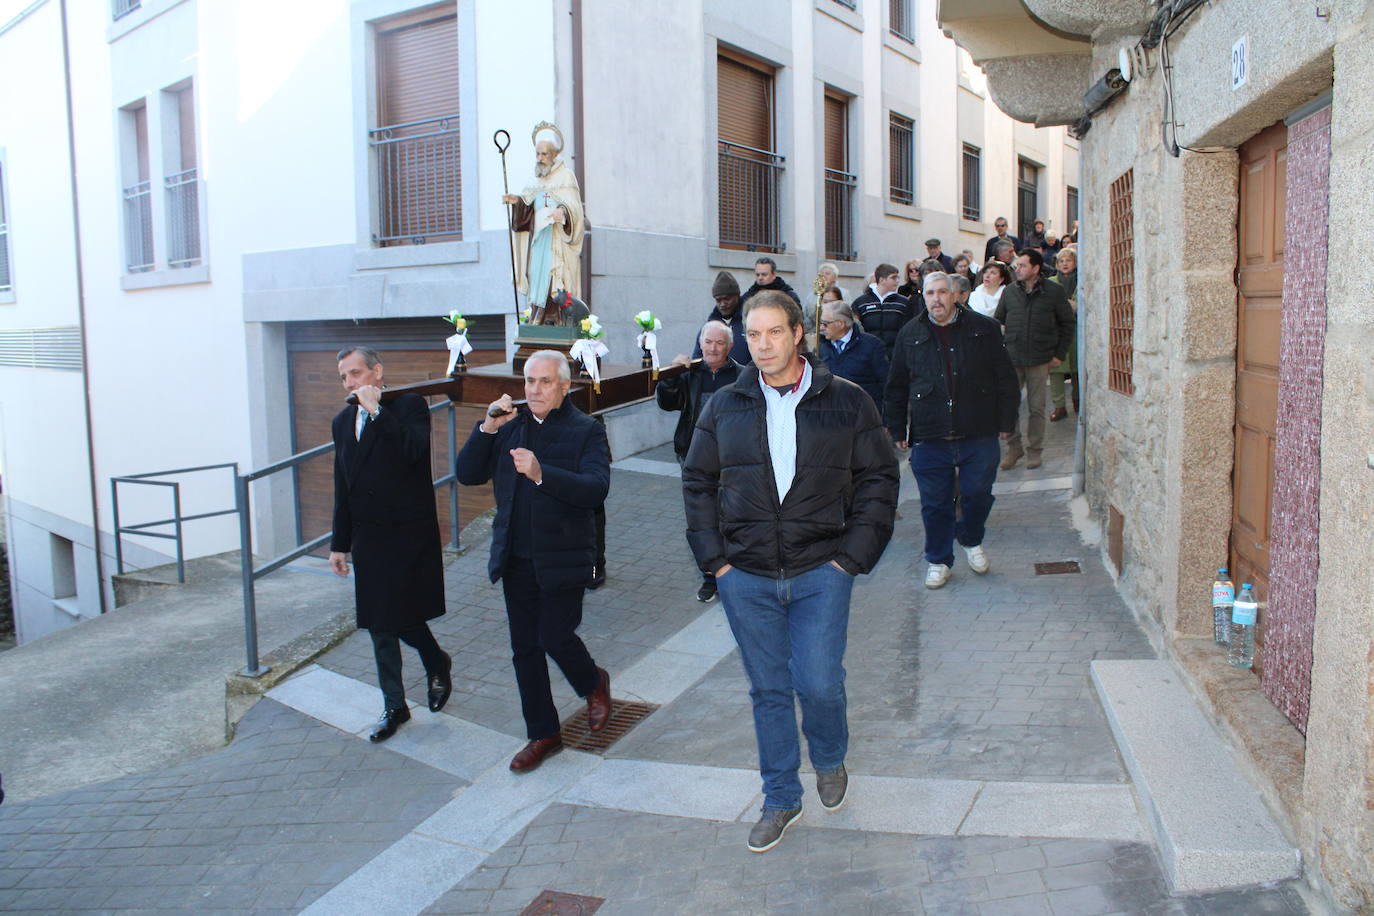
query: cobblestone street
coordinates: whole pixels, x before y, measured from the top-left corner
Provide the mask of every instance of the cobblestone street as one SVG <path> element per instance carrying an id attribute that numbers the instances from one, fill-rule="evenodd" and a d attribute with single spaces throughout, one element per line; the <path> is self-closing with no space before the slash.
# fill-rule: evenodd
<path id="1" fill-rule="evenodd" d="M 470 550 L 447 568 L 448 612 L 434 630 L 455 661 L 455 692 L 443 714 L 422 711 L 384 746 L 365 740 L 380 707 L 368 638 L 356 634 L 253 707 L 228 748 L 191 763 L 0 808 L 0 908 L 8 912 L 241 912 L 518 914 L 545 889 L 605 898 L 597 914 L 929 913 L 934 914 L 1295 914 L 1308 912 L 1295 884 L 1173 896 L 1089 673 L 1092 660 L 1154 657 L 1149 642 L 1119 600 L 1093 546 L 1083 546 L 1069 519 L 1068 482 L 1072 429 L 1056 424 L 1042 471 L 1002 473 L 986 543 L 993 570 L 976 578 L 962 560 L 944 590 L 925 591 L 919 505 L 908 477 L 895 538 L 878 569 L 855 589 L 848 654 L 852 785 L 844 809 L 825 811 L 808 778 L 805 815 L 774 851 L 754 856 L 743 843 L 761 802 L 747 686 L 721 608 L 693 600 L 698 579 L 685 547 L 677 466 L 664 448 L 636 457 L 614 470 L 608 510 L 609 582 L 588 596 L 582 632 L 598 662 L 611 671 L 614 695 L 660 706 L 603 757 L 567 750 L 530 775 L 513 777 L 505 764 L 523 740 L 500 589 L 487 580 L 484 526 L 469 530 Z M 1036 576 L 1034 562 L 1078 560 L 1082 573 Z M 423 699 L 422 670 L 412 652 L 405 659 L 412 703 Z M 566 715 L 581 703 L 555 671 L 555 698 Z"/>

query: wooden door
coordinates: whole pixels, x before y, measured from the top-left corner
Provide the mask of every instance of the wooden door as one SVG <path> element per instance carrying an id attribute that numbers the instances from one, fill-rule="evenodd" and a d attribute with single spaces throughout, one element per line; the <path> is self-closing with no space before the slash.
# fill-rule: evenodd
<path id="1" fill-rule="evenodd" d="M 344 405 L 345 392 L 339 382 L 334 350 L 304 350 L 290 353 L 295 448 L 298 452 L 331 441 L 331 420 Z M 332 524 L 334 456 L 332 452 L 299 465 L 296 478 L 300 534 L 303 542 L 330 530 Z M 389 350 L 383 353 L 386 379 L 397 384 L 442 376 L 446 353 L 433 350 Z M 446 411 L 432 414 L 431 453 L 432 473 L 435 480 L 451 472 Z M 459 523 L 462 527 L 495 504 L 490 484 L 480 487 L 459 487 Z M 456 412 L 456 441 L 460 449 L 482 414 L 481 408 L 459 407 Z M 448 486 L 435 492 L 443 544 L 451 544 L 450 499 Z M 485 365 L 503 360 L 504 350 L 476 350 L 468 355 L 469 365 Z M 443 397 L 430 398 L 430 403 L 440 403 Z M 320 550 L 319 555 L 327 555 L 327 549 Z"/>
<path id="2" fill-rule="evenodd" d="M 1238 225 L 1238 312 L 1236 400 L 1234 439 L 1233 512 L 1230 541 L 1230 570 L 1238 588 L 1243 581 L 1253 583 L 1258 601 L 1267 602 L 1270 564 L 1269 546 L 1279 383 L 1286 184 L 1286 128 L 1281 122 L 1261 132 L 1241 147 Z M 1261 671 L 1264 617 L 1262 611 L 1257 630 L 1256 670 Z"/>

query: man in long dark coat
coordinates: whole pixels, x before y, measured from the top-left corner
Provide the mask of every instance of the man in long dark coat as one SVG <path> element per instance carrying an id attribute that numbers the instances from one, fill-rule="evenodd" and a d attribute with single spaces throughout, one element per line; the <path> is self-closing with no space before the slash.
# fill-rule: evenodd
<path id="1" fill-rule="evenodd" d="M 384 703 L 384 713 L 370 737 L 373 742 L 386 741 L 410 715 L 403 686 L 400 641 L 418 650 L 427 675 L 429 710 L 439 712 L 451 694 L 451 658 L 439 646 L 426 622 L 445 614 L 441 544 L 430 464 L 430 416 L 425 400 L 414 394 L 401 395 L 383 406 L 380 402 L 383 368 L 375 349 L 354 346 L 338 353 L 338 368 L 345 390 L 357 396 L 358 406 L 346 406 L 332 421 L 335 450 L 335 495 L 330 560 L 332 570 L 339 576 L 349 575 L 348 552 L 354 563 L 357 627 L 370 631 Z"/>
<path id="2" fill-rule="evenodd" d="M 470 434 L 455 463 L 455 475 L 461 484 L 473 486 L 492 481 L 497 508 L 489 560 L 490 581 L 501 579 L 506 605 L 515 672 L 529 741 L 509 763 L 515 773 L 529 772 L 563 747 L 558 712 L 552 698 L 546 655 L 554 660 L 578 695 L 587 699 L 588 727 L 593 731 L 604 730 L 611 716 L 610 675 L 596 665 L 576 631 L 581 621 L 584 592 L 593 579 L 596 556 L 595 510 L 603 504 L 609 488 L 609 451 L 604 427 L 565 399 L 571 386 L 567 357 L 557 351 L 543 350 L 530 355 L 524 367 L 526 407 L 517 412 L 508 394 L 492 404 L 485 419 Z"/>

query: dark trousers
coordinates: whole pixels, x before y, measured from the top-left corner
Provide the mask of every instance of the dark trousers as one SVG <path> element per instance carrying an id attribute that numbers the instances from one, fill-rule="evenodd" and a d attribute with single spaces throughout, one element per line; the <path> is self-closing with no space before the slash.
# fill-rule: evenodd
<path id="1" fill-rule="evenodd" d="M 600 685 L 598 670 L 585 645 L 575 632 L 581 621 L 584 589 L 580 587 L 545 590 L 538 585 L 532 561 L 522 558 L 511 558 L 503 571 L 502 580 L 507 610 L 513 661 L 528 738 L 534 740 L 556 736 L 560 729 L 557 708 L 553 702 L 546 656 L 553 659 L 578 695 L 585 698 Z"/>
<path id="2" fill-rule="evenodd" d="M 606 574 L 605 566 L 606 562 L 605 550 L 606 538 L 606 515 L 604 503 L 594 509 L 594 514 L 596 526 L 597 548 L 597 553 L 595 575 L 603 578 Z"/>
<path id="3" fill-rule="evenodd" d="M 928 563 L 953 565 L 953 541 L 968 547 L 981 545 L 984 537 L 986 522 L 994 502 L 992 491 L 998 469 L 1000 450 L 997 437 L 976 437 L 953 440 L 918 441 L 912 445 L 910 462 L 920 495 L 922 516 L 926 536 L 925 555 Z M 959 514 L 956 520 L 955 490 L 957 489 Z"/>
<path id="4" fill-rule="evenodd" d="M 405 689 L 402 679 L 402 659 L 399 642 L 404 642 L 419 653 L 427 676 L 444 673 L 449 664 L 449 659 L 439 646 L 427 623 L 422 622 L 405 628 L 395 633 L 389 633 L 370 630 L 378 673 L 379 685 L 382 691 L 386 709 L 396 709 L 406 705 Z"/>

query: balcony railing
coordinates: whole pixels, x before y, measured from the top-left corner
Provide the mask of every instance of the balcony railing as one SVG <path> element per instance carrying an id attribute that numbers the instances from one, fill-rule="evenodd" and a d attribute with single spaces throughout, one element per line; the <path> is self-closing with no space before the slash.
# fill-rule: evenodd
<path id="1" fill-rule="evenodd" d="M 150 181 L 143 181 L 124 188 L 125 247 L 127 270 L 132 273 L 152 270 L 154 266 L 153 231 Z"/>
<path id="2" fill-rule="evenodd" d="M 719 140 L 719 186 L 720 242 L 721 246 L 779 253 L 785 246 L 781 237 L 780 204 L 780 186 L 785 158 L 779 154 Z"/>
<path id="3" fill-rule="evenodd" d="M 369 142 L 374 152 L 378 192 L 378 219 L 374 240 L 384 245 L 402 243 L 423 244 L 431 241 L 461 237 L 461 187 L 459 117 L 455 115 L 382 127 L 369 131 Z"/>
<path id="4" fill-rule="evenodd" d="M 168 267 L 173 268 L 183 268 L 201 263 L 201 244 L 199 212 L 197 170 L 193 168 L 167 176 L 165 181 L 168 239 Z"/>
<path id="5" fill-rule="evenodd" d="M 140 0 L 112 0 L 112 19 L 118 20 L 140 8 Z"/>
<path id="6" fill-rule="evenodd" d="M 909 43 L 914 43 L 915 39 L 913 0 L 890 0 L 890 30 L 892 34 Z"/>
<path id="7" fill-rule="evenodd" d="M 840 260 L 856 260 L 856 251 L 854 225 L 854 196 L 857 185 L 857 175 L 827 168 L 825 172 L 825 253 L 827 259 Z"/>

